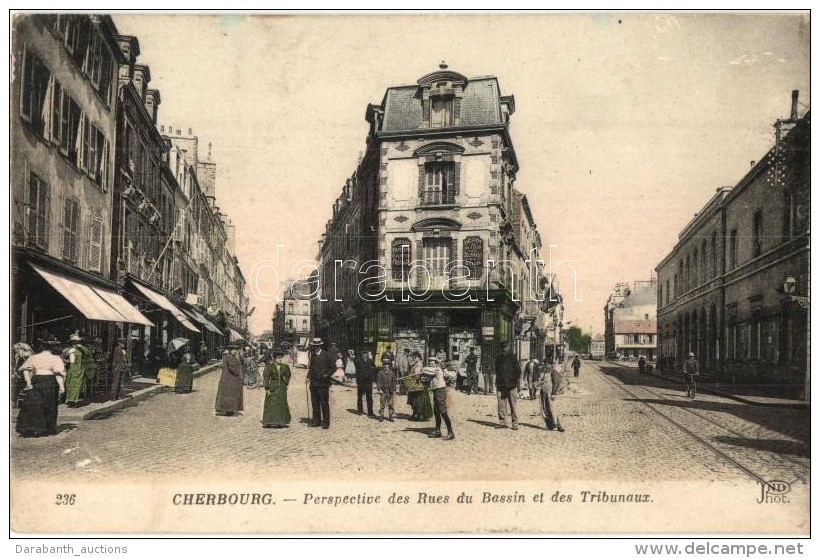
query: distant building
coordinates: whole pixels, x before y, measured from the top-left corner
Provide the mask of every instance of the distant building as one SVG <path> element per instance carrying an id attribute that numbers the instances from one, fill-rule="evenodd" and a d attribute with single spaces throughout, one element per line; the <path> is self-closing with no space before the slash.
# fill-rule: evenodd
<path id="1" fill-rule="evenodd" d="M 810 202 L 810 112 L 798 117 L 797 95 L 794 91 L 790 118 L 775 122 L 775 144 L 733 188 L 721 188 L 681 232 L 674 248 L 657 266 L 660 349 L 662 364 L 667 368 L 680 367 L 687 353 L 695 353 L 703 369 L 711 371 L 728 381 L 770 384 L 773 391 L 809 396 L 810 388 L 808 329 Z"/>
<path id="2" fill-rule="evenodd" d="M 643 356 L 651 360 L 657 355 L 657 284 L 654 278 L 647 281 L 637 281 L 631 286 L 625 283 L 616 285 L 605 306 L 605 348 L 607 356 L 619 358 L 635 358 Z"/>
<path id="3" fill-rule="evenodd" d="M 286 345 L 303 345 L 308 341 L 311 334 L 311 300 L 297 289 L 284 288 L 283 300 L 276 305 L 274 320 L 274 337 L 277 344 Z"/>
<path id="4" fill-rule="evenodd" d="M 606 354 L 606 342 L 604 334 L 598 334 L 593 337 L 591 342 L 590 353 L 591 358 L 596 359 L 602 359 Z"/>

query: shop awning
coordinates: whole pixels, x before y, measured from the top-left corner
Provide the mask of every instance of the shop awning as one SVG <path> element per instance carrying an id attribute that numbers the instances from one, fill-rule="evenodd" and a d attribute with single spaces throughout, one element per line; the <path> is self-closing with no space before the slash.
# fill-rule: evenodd
<path id="1" fill-rule="evenodd" d="M 165 309 L 175 317 L 183 326 L 192 331 L 200 333 L 199 329 L 188 319 L 185 314 L 163 295 L 139 284 L 132 281 L 135 287 L 152 302 L 161 308 Z"/>
<path id="2" fill-rule="evenodd" d="M 154 327 L 154 324 L 144 316 L 132 305 L 124 298 L 120 295 L 114 292 L 94 286 L 90 287 L 112 307 L 127 319 L 124 320 L 130 323 L 144 325 Z"/>
<path id="3" fill-rule="evenodd" d="M 31 263 L 36 272 L 41 276 L 71 304 L 90 320 L 137 323 L 147 325 L 154 325 L 135 308 L 128 303 L 123 297 L 112 291 L 98 287 L 92 287 L 84 282 L 44 269 Z"/>
<path id="4" fill-rule="evenodd" d="M 245 338 L 240 334 L 233 329 L 232 328 L 228 328 L 229 332 L 229 342 L 234 342 L 245 341 Z"/>
<path id="5" fill-rule="evenodd" d="M 198 311 L 194 309 L 181 309 L 194 320 L 205 326 L 206 329 L 221 336 L 223 335 L 221 331 Z"/>

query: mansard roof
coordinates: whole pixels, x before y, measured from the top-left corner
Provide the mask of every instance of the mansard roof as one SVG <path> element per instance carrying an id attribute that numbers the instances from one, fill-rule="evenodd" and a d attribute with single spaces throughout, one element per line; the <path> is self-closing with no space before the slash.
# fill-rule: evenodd
<path id="1" fill-rule="evenodd" d="M 464 86 L 459 111 L 461 127 L 488 125 L 498 125 L 503 123 L 500 110 L 501 99 L 498 81 L 494 76 L 469 79 Z M 381 131 L 389 132 L 418 130 L 423 128 L 422 89 L 420 85 L 388 87 L 383 103 L 385 116 Z M 441 73 L 435 72 L 419 80 L 419 84 L 428 77 Z M 460 74 L 454 74 L 462 78 Z M 444 72 L 450 74 L 455 72 Z"/>

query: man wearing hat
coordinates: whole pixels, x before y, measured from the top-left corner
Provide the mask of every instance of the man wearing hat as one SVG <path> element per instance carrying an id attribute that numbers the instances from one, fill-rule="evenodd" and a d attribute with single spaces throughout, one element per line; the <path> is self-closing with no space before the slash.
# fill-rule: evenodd
<path id="1" fill-rule="evenodd" d="M 373 363 L 369 356 L 369 351 L 364 347 L 360 352 L 360 356 L 356 363 L 357 404 L 358 415 L 363 415 L 363 406 L 362 397 L 366 402 L 368 416 L 374 417 L 373 408 L 373 398 L 372 394 L 374 379 L 375 381 Z M 382 364 L 384 365 L 386 357 L 382 356 Z M 391 359 L 387 358 L 388 364 Z"/>
<path id="2" fill-rule="evenodd" d="M 116 345 L 112 351 L 110 359 L 111 373 L 110 400 L 115 401 L 120 398 L 121 382 L 122 377 L 126 369 L 126 338 L 119 338 Z"/>
<path id="3" fill-rule="evenodd" d="M 517 357 L 509 350 L 509 345 L 507 341 L 500 341 L 501 353 L 495 358 L 495 369 L 497 377 L 497 384 L 498 412 L 499 420 L 502 425 L 506 426 L 507 410 L 509 404 L 513 430 L 518 430 L 518 419 L 516 407 L 516 393 L 518 389 L 521 375 L 521 370 Z"/>
<path id="4" fill-rule="evenodd" d="M 309 424 L 310 427 L 321 427 L 328 430 L 330 424 L 329 395 L 329 389 L 332 382 L 331 378 L 335 370 L 335 358 L 331 352 L 323 348 L 324 344 L 321 338 L 314 338 L 310 344 L 313 352 L 307 377 L 309 382 L 309 387 L 312 411 L 312 419 Z"/>
<path id="5" fill-rule="evenodd" d="M 694 399 L 696 390 L 695 383 L 695 377 L 699 375 L 699 365 L 693 352 L 688 352 L 684 367 L 684 378 L 686 389 L 686 396 Z"/>

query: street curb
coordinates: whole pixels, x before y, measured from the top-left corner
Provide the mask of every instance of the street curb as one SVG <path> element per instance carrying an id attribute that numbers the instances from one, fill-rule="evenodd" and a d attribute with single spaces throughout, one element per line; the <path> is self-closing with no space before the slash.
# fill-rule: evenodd
<path id="1" fill-rule="evenodd" d="M 700 391 L 727 398 L 755 406 L 792 409 L 809 409 L 811 404 L 800 402 L 781 402 L 759 401 L 743 396 L 733 394 L 701 384 L 697 385 L 698 391 Z M 653 372 L 646 372 L 646 374 L 656 378 L 676 383 L 682 385 L 684 382 L 673 377 L 664 375 L 660 375 Z M 610 364 L 614 364 L 626 368 L 636 368 L 616 361 L 602 361 Z"/>
<path id="2" fill-rule="evenodd" d="M 116 401 L 105 402 L 95 409 L 89 410 L 78 417 L 81 420 L 93 420 L 105 417 L 117 411 L 130 407 L 135 406 L 136 402 L 145 400 L 168 390 L 168 386 L 157 384 L 153 384 L 143 389 L 135 391 L 124 398 Z M 221 363 L 216 363 L 204 367 L 194 372 L 192 376 L 199 377 L 221 368 Z"/>

